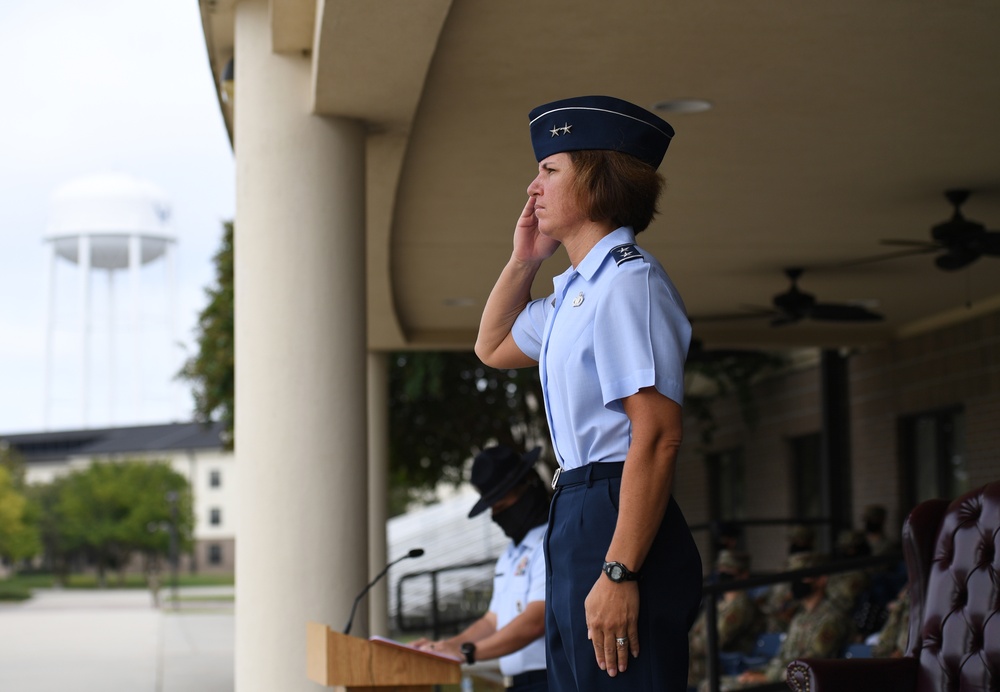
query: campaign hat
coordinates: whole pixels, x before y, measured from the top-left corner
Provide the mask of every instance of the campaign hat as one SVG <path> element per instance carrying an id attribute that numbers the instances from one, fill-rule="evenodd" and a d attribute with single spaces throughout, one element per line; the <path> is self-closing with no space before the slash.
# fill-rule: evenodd
<path id="1" fill-rule="evenodd" d="M 529 126 L 532 144 L 537 162 L 555 153 L 583 150 L 612 150 L 629 154 L 658 169 L 675 131 L 667 122 L 643 108 L 627 101 L 609 96 L 592 95 L 563 99 L 535 107 L 529 114 Z"/>
<path id="2" fill-rule="evenodd" d="M 506 446 L 496 446 L 482 450 L 474 459 L 471 472 L 470 481 L 481 496 L 477 503 L 471 508 L 468 517 L 474 517 L 493 505 L 525 478 L 532 469 L 541 452 L 541 448 L 537 447 L 523 455 Z"/>

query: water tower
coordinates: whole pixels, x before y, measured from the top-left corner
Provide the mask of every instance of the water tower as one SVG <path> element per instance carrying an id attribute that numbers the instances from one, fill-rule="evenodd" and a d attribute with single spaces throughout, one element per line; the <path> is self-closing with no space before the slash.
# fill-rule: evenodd
<path id="1" fill-rule="evenodd" d="M 169 231 L 170 205 L 165 192 L 151 183 L 120 174 L 108 174 L 88 177 L 73 181 L 56 190 L 51 197 L 49 223 L 43 238 L 51 251 L 48 263 L 44 405 L 44 426 L 49 429 L 54 385 L 59 384 L 53 374 L 53 345 L 60 299 L 68 298 L 77 303 L 78 348 L 81 415 L 83 428 L 90 425 L 95 358 L 92 350 L 94 315 L 95 279 L 103 273 L 107 283 L 102 293 L 107 296 L 104 317 L 108 330 L 103 339 L 107 348 L 101 387 L 108 392 L 108 416 L 116 418 L 118 381 L 124 371 L 131 371 L 127 384 L 130 415 L 141 417 L 143 402 L 141 378 L 148 366 L 149 348 L 144 348 L 141 317 L 150 292 L 143 287 L 142 274 L 144 268 L 161 259 L 166 265 L 160 293 L 165 293 L 165 339 L 173 345 L 175 288 L 174 237 Z M 77 290 L 58 290 L 59 264 L 75 264 Z M 124 302 L 124 318 L 116 309 Z M 124 359 L 118 351 L 130 351 Z M 124 276 L 125 282 L 116 282 L 118 276 Z"/>

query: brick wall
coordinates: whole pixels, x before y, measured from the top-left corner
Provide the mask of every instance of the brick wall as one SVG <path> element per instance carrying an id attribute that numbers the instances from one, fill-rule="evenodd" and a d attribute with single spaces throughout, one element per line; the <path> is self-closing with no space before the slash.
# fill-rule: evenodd
<path id="1" fill-rule="evenodd" d="M 862 510 L 869 504 L 883 504 L 889 512 L 887 531 L 897 535 L 909 506 L 903 506 L 899 460 L 899 420 L 904 416 L 960 405 L 966 416 L 966 448 L 970 487 L 1000 478 L 1000 312 L 853 354 L 850 361 L 852 507 L 856 526 L 860 526 Z M 743 447 L 746 466 L 747 518 L 787 517 L 792 512 L 790 480 L 791 438 L 821 431 L 820 372 L 817 364 L 773 376 L 755 387 L 755 404 L 759 419 L 752 429 L 744 423 L 735 400 L 718 401 L 714 411 L 718 428 L 709 447 L 700 445 L 698 425 L 689 419 L 674 490 L 691 524 L 708 522 L 711 481 L 705 462 L 705 453 Z M 787 544 L 784 528 L 755 528 L 745 536 L 757 570 L 778 569 L 783 563 Z M 705 563 L 711 553 L 705 532 L 696 533 Z"/>

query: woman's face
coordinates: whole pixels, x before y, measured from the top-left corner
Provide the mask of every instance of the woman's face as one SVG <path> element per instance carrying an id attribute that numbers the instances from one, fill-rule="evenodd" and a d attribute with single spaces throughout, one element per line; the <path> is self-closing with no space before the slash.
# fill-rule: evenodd
<path id="1" fill-rule="evenodd" d="M 569 153 L 556 153 L 539 162 L 539 173 L 527 188 L 527 192 L 535 201 L 534 213 L 538 223 L 538 231 L 548 237 L 561 240 L 570 232 L 579 227 L 588 220 L 576 193 L 574 183 L 576 174 Z"/>

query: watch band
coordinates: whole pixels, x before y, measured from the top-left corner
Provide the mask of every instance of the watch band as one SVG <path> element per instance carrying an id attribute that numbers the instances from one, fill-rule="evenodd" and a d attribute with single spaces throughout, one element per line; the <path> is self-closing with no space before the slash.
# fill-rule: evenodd
<path id="1" fill-rule="evenodd" d="M 475 663 L 476 644 L 472 642 L 465 642 L 460 645 L 460 651 L 464 656 L 467 664 L 471 665 Z"/>
<path id="2" fill-rule="evenodd" d="M 626 581 L 636 581 L 640 579 L 640 573 L 631 571 L 622 563 L 614 561 L 606 561 L 603 565 L 603 571 L 610 580 L 616 583 L 620 583 Z"/>

